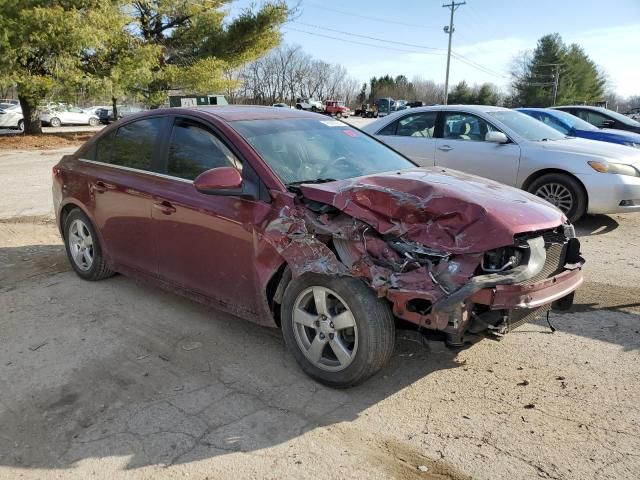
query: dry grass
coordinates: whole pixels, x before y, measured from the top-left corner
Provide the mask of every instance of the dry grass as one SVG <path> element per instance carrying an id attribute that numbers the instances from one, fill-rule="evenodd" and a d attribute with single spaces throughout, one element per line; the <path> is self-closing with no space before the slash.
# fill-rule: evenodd
<path id="1" fill-rule="evenodd" d="M 0 136 L 0 150 L 43 150 L 56 149 L 70 147 L 78 147 L 95 134 L 95 132 L 70 132 L 68 133 L 62 133 L 35 135 L 24 135 L 20 134 L 14 135 L 6 135 Z"/>

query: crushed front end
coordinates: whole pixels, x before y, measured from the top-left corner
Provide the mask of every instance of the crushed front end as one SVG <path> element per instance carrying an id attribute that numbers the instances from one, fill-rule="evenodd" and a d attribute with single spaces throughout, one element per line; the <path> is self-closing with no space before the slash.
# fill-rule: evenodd
<path id="1" fill-rule="evenodd" d="M 488 331 L 501 334 L 552 309 L 569 309 L 573 301 L 573 293 L 583 281 L 580 245 L 573 228 L 559 211 L 524 192 L 493 183 L 480 185 L 477 180 L 458 173 L 432 172 L 421 169 L 380 175 L 348 182 L 303 186 L 297 191 L 293 202 L 283 208 L 280 215 L 265 231 L 267 240 L 286 261 L 294 277 L 308 272 L 362 278 L 379 296 L 389 301 L 395 316 L 425 328 L 445 332 L 450 345 L 461 345 L 465 333 Z"/>

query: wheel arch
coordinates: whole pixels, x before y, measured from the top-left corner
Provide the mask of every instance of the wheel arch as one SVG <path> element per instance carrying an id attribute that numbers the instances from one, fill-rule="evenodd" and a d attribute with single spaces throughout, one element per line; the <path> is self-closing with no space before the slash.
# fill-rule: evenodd
<path id="1" fill-rule="evenodd" d="M 532 183 L 544 175 L 553 173 L 565 175 L 570 177 L 576 181 L 580 186 L 585 197 L 587 211 L 588 211 L 589 201 L 589 197 L 588 192 L 583 182 L 577 177 L 573 174 L 565 170 L 560 169 L 556 168 L 547 168 L 545 169 L 539 170 L 531 174 L 523 183 L 521 187 L 522 190 L 528 191 L 528 190 Z"/>

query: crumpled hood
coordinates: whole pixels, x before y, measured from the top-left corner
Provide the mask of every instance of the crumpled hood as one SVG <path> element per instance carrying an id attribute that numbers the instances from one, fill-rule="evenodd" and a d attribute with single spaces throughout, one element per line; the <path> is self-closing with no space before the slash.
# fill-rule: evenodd
<path id="1" fill-rule="evenodd" d="M 417 168 L 383 173 L 320 184 L 305 184 L 300 187 L 302 194 L 308 199 L 332 205 L 347 214 L 370 225 L 382 235 L 389 234 L 405 238 L 439 250 L 445 250 L 451 253 L 471 253 L 480 252 L 512 244 L 515 234 L 552 228 L 560 225 L 567 220 L 559 210 L 539 198 L 520 190 L 483 178 L 448 169 L 436 168 Z"/>

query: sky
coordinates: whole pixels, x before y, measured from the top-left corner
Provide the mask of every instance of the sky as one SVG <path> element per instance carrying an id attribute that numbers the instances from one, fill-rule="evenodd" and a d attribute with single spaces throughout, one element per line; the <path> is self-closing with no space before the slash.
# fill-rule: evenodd
<path id="1" fill-rule="evenodd" d="M 450 86 L 465 79 L 470 85 L 491 82 L 506 90 L 509 84 L 509 71 L 513 58 L 523 51 L 533 49 L 541 35 L 558 32 L 566 43 L 578 43 L 606 73 L 612 90 L 622 96 L 640 95 L 640 0 L 611 0 L 607 2 L 591 0 L 467 0 L 455 11 L 452 49 L 458 56 L 451 59 Z M 339 63 L 346 67 L 350 75 L 365 83 L 373 76 L 402 74 L 410 78 L 417 76 L 444 84 L 448 36 L 442 30 L 449 22 L 450 10 L 441 6 L 451 1 L 416 0 L 300 0 L 298 17 L 282 27 L 284 42 L 301 46 L 305 52 L 330 63 Z M 230 8 L 231 15 L 252 4 L 261 4 L 253 0 L 236 0 Z M 292 7 L 298 0 L 286 0 Z"/>

